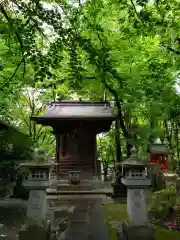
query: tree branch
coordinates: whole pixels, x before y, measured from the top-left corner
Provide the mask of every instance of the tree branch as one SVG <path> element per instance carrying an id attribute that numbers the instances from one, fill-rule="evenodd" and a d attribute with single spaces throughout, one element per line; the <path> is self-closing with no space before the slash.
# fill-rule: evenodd
<path id="1" fill-rule="evenodd" d="M 141 22 L 142 22 L 142 20 L 137 11 L 134 3 L 133 0 L 130 0 L 136 15 Z"/>
<path id="2" fill-rule="evenodd" d="M 41 128 L 40 126 L 36 135 L 36 139 L 38 140 L 41 135 L 41 131 L 44 127 L 45 126 L 41 126 Z"/>
<path id="3" fill-rule="evenodd" d="M 11 81 L 16 74 L 19 68 L 23 61 L 23 57 L 17 66 L 14 72 L 10 78 L 9 81 Z"/>
<path id="4" fill-rule="evenodd" d="M 23 78 L 24 78 L 25 71 L 26 61 L 25 63 L 24 52 L 24 48 L 22 40 L 19 34 L 14 27 L 11 22 L 12 20 L 8 15 L 1 2 L 0 5 L 0 10 L 2 14 L 3 14 L 5 18 L 8 22 L 8 23 L 11 27 L 15 29 L 15 34 L 17 38 L 21 48 L 22 52 L 22 59 L 20 63 L 18 65 L 15 71 L 10 79 L 11 81 L 13 77 L 14 77 L 22 62 L 24 63 L 24 67 Z"/>
<path id="5" fill-rule="evenodd" d="M 29 129 L 30 127 L 30 125 L 26 119 L 21 108 L 22 108 L 22 107 L 19 102 L 19 101 L 18 99 L 17 103 L 19 106 L 19 110 L 21 115 L 24 122 L 27 126 Z"/>
<path id="6" fill-rule="evenodd" d="M 174 49 L 170 47 L 168 47 L 166 48 L 172 52 L 177 53 L 175 54 L 180 55 L 180 51 Z"/>

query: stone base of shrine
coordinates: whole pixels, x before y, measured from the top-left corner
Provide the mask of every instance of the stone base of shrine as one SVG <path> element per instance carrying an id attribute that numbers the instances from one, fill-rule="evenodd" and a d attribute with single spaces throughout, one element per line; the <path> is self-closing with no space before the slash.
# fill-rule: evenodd
<path id="1" fill-rule="evenodd" d="M 68 191 L 66 190 L 71 191 L 85 191 L 92 190 L 93 188 L 91 184 L 85 184 L 71 185 L 67 183 L 63 184 L 58 184 L 57 187 L 57 191 Z"/>
<path id="2" fill-rule="evenodd" d="M 95 179 L 97 180 L 81 180 L 80 184 L 76 185 L 69 184 L 69 181 L 67 180 L 60 180 L 53 183 L 52 184 L 48 190 L 47 188 L 47 195 L 96 195 L 94 194 L 106 195 L 106 194 L 110 195 L 114 192 L 113 191 L 112 187 L 109 182 L 105 182 L 101 180 Z"/>
<path id="3" fill-rule="evenodd" d="M 153 228 L 151 225 L 145 226 L 133 226 L 126 222 L 122 222 L 122 231 L 119 237 L 119 240 L 155 240 L 155 238 Z"/>
<path id="4" fill-rule="evenodd" d="M 82 180 L 79 185 L 75 185 L 69 184 L 69 181 L 57 181 L 53 183 L 47 191 L 47 200 L 49 208 L 48 210 L 47 219 L 51 222 L 52 226 L 52 232 L 56 233 L 57 239 L 71 239 L 75 240 L 88 239 L 98 239 L 109 240 L 109 235 L 108 228 L 104 220 L 103 202 L 106 198 L 106 194 L 113 191 L 111 186 L 107 182 L 97 180 Z M 61 227 L 59 223 L 61 223 Z"/>

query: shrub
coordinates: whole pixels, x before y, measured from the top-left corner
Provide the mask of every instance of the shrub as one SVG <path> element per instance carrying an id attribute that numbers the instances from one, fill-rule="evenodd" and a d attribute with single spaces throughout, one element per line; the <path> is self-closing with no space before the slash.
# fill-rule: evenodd
<path id="1" fill-rule="evenodd" d="M 175 204 L 177 199 L 176 190 L 175 186 L 171 186 L 169 187 L 164 189 L 153 193 L 151 202 L 149 208 L 149 215 L 151 219 L 155 218 L 156 219 L 164 220 L 167 216 L 169 212 L 170 207 L 174 207 Z"/>
<path id="2" fill-rule="evenodd" d="M 19 181 L 18 179 L 21 174 L 19 168 L 19 162 L 27 160 L 32 159 L 32 151 L 33 143 L 30 138 L 13 127 L 9 126 L 6 126 L 4 123 L 4 128 L 0 130 L 0 157 L 1 155 L 0 164 L 0 178 L 4 180 L 0 182 L 0 197 L 6 197 L 9 191 L 9 187 L 13 183 Z"/>

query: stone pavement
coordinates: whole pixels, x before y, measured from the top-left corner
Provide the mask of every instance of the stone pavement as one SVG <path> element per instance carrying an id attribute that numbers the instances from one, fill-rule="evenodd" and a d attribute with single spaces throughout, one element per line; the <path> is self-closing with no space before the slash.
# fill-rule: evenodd
<path id="1" fill-rule="evenodd" d="M 105 220 L 103 208 L 102 204 L 101 199 L 97 199 L 97 200 L 90 201 L 89 206 L 89 236 L 88 240 L 99 240 L 101 239 L 105 240 L 109 240 L 110 238 L 110 237 L 107 224 L 106 225 Z"/>
<path id="2" fill-rule="evenodd" d="M 103 207 L 102 204 L 101 199 L 83 199 L 81 200 L 77 200 L 79 201 L 75 204 L 75 208 L 73 213 L 70 219 L 68 227 L 63 237 L 64 240 L 99 240 L 103 239 L 104 240 L 110 240 L 108 228 L 104 221 Z"/>

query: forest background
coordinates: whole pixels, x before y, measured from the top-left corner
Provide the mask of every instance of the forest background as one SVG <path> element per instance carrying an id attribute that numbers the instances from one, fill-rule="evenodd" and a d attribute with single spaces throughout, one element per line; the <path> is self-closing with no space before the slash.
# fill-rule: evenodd
<path id="1" fill-rule="evenodd" d="M 48 101 L 53 100 L 81 99 L 86 100 L 109 100 L 115 107 L 117 114 L 117 118 L 110 131 L 98 138 L 98 150 L 105 167 L 130 155 L 130 150 L 134 144 L 137 148 L 139 155 L 143 160 L 147 159 L 146 149 L 148 144 L 157 140 L 168 145 L 170 150 L 169 162 L 173 170 L 177 167 L 180 155 L 180 98 L 179 77 L 180 55 L 180 2 L 176 0 L 85 0 L 70 1 L 62 0 L 47 1 L 31 0 L 5 0 L 0 2 L 0 119 L 19 129 L 30 137 L 35 147 L 41 147 L 46 148 L 50 156 L 55 156 L 55 140 L 50 128 L 37 125 L 28 118 L 42 114 Z M 4 143 L 4 137 L 1 133 L 1 148 L 12 153 L 13 144 Z M 22 146 L 24 142 L 21 138 L 14 141 Z"/>

